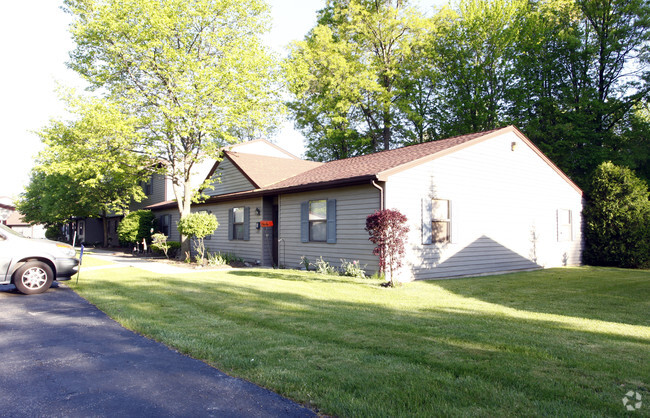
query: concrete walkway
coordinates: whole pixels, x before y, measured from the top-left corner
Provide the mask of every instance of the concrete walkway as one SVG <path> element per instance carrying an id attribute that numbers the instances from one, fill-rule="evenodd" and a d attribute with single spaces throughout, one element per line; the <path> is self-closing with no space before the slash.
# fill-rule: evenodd
<path id="1" fill-rule="evenodd" d="M 84 256 L 90 256 L 116 263 L 116 265 L 111 265 L 87 267 L 82 267 L 82 275 L 84 270 L 85 271 L 129 266 L 160 274 L 178 274 L 204 272 L 205 270 L 177 266 L 167 263 L 163 260 L 157 261 L 155 259 L 147 258 L 101 249 L 90 249 Z"/>
<path id="2" fill-rule="evenodd" d="M 70 417 L 313 417 L 314 412 L 255 384 L 229 376 L 204 363 L 181 354 L 161 344 L 125 329 L 63 284 L 38 295 L 26 296 L 15 293 L 5 286 L 0 291 L 0 417 L 34 417 L 47 416 Z"/>

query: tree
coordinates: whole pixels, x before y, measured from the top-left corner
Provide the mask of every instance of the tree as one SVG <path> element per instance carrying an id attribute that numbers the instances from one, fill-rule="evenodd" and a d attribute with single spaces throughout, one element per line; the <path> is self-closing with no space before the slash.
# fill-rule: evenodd
<path id="1" fill-rule="evenodd" d="M 516 73 L 520 77 L 510 96 L 511 106 L 509 112 L 513 121 L 555 162 L 581 186 L 586 188 L 591 173 L 602 161 L 611 160 L 617 163 L 640 167 L 647 163 L 647 153 L 636 153 L 633 149 L 650 147 L 647 139 L 643 142 L 635 132 L 639 127 L 631 116 L 637 107 L 648 98 L 650 75 L 647 50 L 650 39 L 650 12 L 648 2 L 641 0 L 582 0 L 576 1 L 555 0 L 544 2 L 532 2 L 528 12 L 522 16 L 522 33 L 515 47 L 518 53 L 513 56 Z"/>
<path id="2" fill-rule="evenodd" d="M 634 175 L 630 169 L 605 162 L 598 167 L 593 177 L 589 201 L 584 211 L 585 223 L 585 242 L 584 261 L 589 264 L 611 266 L 642 268 L 650 267 L 650 195 L 647 184 Z"/>
<path id="3" fill-rule="evenodd" d="M 388 276 L 391 287 L 396 286 L 394 272 L 402 266 L 402 259 L 405 252 L 405 242 L 409 227 L 406 225 L 407 217 L 396 210 L 384 209 L 368 216 L 366 220 L 366 230 L 370 235 L 369 239 L 375 246 L 373 253 L 379 257 L 379 270 L 387 276 Z"/>
<path id="4" fill-rule="evenodd" d="M 217 228 L 219 224 L 215 215 L 203 212 L 192 213 L 184 218 L 180 219 L 177 226 L 180 233 L 195 239 L 195 248 L 198 253 L 198 260 L 202 262 L 204 258 L 205 252 L 204 238 L 213 233 Z"/>
<path id="5" fill-rule="evenodd" d="M 512 67 L 512 51 L 520 29 L 519 22 L 525 3 L 520 0 L 462 0 L 454 14 L 444 10 L 440 13 L 446 16 L 439 25 L 441 35 L 431 38 L 428 54 L 433 57 L 429 65 L 436 67 L 437 83 L 439 91 L 440 122 L 440 132 L 443 137 L 482 131 L 503 126 L 506 118 L 506 94 L 516 81 L 516 76 Z"/>
<path id="6" fill-rule="evenodd" d="M 74 216 L 83 217 L 92 216 L 93 209 L 88 201 L 84 199 L 84 193 L 81 187 L 71 176 L 56 173 L 46 174 L 37 167 L 32 170 L 30 180 L 16 205 L 18 211 L 22 214 L 25 221 L 32 224 L 41 223 L 50 227 L 62 224 Z"/>
<path id="7" fill-rule="evenodd" d="M 140 201 L 144 194 L 139 182 L 150 176 L 155 169 L 155 164 L 143 153 L 133 151 L 138 148 L 139 137 L 136 131 L 136 118 L 125 117 L 114 103 L 95 98 L 81 98 L 70 95 L 66 99 L 69 111 L 78 118 L 70 122 L 53 121 L 38 133 L 46 147 L 39 153 L 37 170 L 50 179 L 50 187 L 55 187 L 61 205 L 68 209 L 69 216 L 84 217 L 102 217 L 104 227 L 104 245 L 107 245 L 108 235 L 107 214 L 121 214 L 133 200 Z M 67 179 L 67 190 L 51 183 L 61 178 Z M 42 196 L 49 194 L 50 190 L 41 190 Z"/>
<path id="8" fill-rule="evenodd" d="M 400 94 L 399 87 L 400 79 L 404 74 L 399 69 L 411 56 L 411 45 L 422 31 L 422 21 L 414 10 L 401 0 L 330 0 L 325 8 L 319 12 L 318 24 L 307 36 L 305 40 L 294 44 L 289 57 L 285 62 L 288 86 L 294 98 L 288 104 L 297 126 L 307 136 L 307 157 L 322 161 L 344 158 L 389 149 L 401 140 L 393 138 L 399 130 L 395 128 L 400 120 L 396 101 Z"/>
<path id="9" fill-rule="evenodd" d="M 171 179 L 181 219 L 189 214 L 194 193 L 190 181 L 196 166 L 206 158 L 216 158 L 218 148 L 258 134 L 273 127 L 278 105 L 273 59 L 261 42 L 260 35 L 268 29 L 268 6 L 261 0 L 166 0 L 162 1 L 140 0 L 65 0 L 65 6 L 73 18 L 71 32 L 76 48 L 71 52 L 69 66 L 80 74 L 96 89 L 121 106 L 123 113 L 137 117 L 142 141 L 138 149 L 153 160 L 165 162 L 166 173 Z M 182 237 L 184 251 L 189 250 L 189 241 Z"/>
<path id="10" fill-rule="evenodd" d="M 127 214 L 118 225 L 118 229 L 117 231 L 120 242 L 124 243 L 137 244 L 141 243 L 143 239 L 148 242 L 151 242 L 152 231 L 155 225 L 155 216 L 150 210 L 138 210 Z"/>

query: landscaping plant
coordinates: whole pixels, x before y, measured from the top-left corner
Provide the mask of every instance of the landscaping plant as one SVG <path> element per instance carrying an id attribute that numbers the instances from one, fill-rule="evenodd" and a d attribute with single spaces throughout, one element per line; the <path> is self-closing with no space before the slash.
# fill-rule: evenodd
<path id="1" fill-rule="evenodd" d="M 219 225 L 216 216 L 203 211 L 200 212 L 192 213 L 180 219 L 177 225 L 178 231 L 183 235 L 192 237 L 195 243 L 195 248 L 198 254 L 197 262 L 202 263 L 205 255 L 205 249 L 204 238 L 214 232 Z"/>
<path id="2" fill-rule="evenodd" d="M 650 206 L 648 185 L 636 176 L 632 170 L 614 165 L 610 162 L 605 162 L 598 167 L 593 177 L 589 199 L 584 211 L 585 225 L 585 244 L 584 260 L 586 264 L 638 268 L 650 268 Z"/>
<path id="3" fill-rule="evenodd" d="M 151 242 L 151 232 L 154 226 L 155 218 L 154 214 L 148 210 L 139 210 L 130 213 L 125 216 L 119 224 L 117 231 L 120 242 L 133 244 L 140 243 L 144 238 L 147 242 Z"/>
<path id="4" fill-rule="evenodd" d="M 370 235 L 369 240 L 376 246 L 372 252 L 379 257 L 379 271 L 383 272 L 388 278 L 391 287 L 395 287 L 396 283 L 394 273 L 402 266 L 402 259 L 405 253 L 405 241 L 409 228 L 406 224 L 407 220 L 406 216 L 401 213 L 397 210 L 386 209 L 376 212 L 368 216 L 366 220 L 366 230 Z"/>

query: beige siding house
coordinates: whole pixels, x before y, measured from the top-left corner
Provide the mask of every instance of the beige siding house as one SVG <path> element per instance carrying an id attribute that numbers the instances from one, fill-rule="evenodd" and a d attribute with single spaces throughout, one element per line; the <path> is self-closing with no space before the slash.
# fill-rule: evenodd
<path id="1" fill-rule="evenodd" d="M 204 203 L 195 205 L 192 210 L 212 212 L 221 224 L 205 243 L 209 250 L 233 253 L 252 263 L 268 266 L 299 267 L 303 256 L 313 262 L 320 257 L 336 266 L 343 260 L 359 260 L 371 273 L 379 267 L 365 228 L 365 217 L 382 208 L 396 209 L 407 216 L 410 229 L 404 266 L 400 272 L 400 280 L 434 279 L 580 264 L 582 248 L 581 223 L 582 192 L 515 127 L 506 128 L 456 137 L 328 163 L 303 161 L 265 141 L 254 141 L 224 152 L 224 158 L 213 167 L 207 178 L 214 180 L 214 189 L 204 191 L 210 196 Z M 176 239 L 173 201 L 150 206 L 157 214 L 170 216 L 170 237 Z"/>

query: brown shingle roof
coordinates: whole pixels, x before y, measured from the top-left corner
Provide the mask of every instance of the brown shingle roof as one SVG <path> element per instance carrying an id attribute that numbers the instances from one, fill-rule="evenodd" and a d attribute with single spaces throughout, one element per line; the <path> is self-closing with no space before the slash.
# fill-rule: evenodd
<path id="1" fill-rule="evenodd" d="M 321 166 L 272 185 L 267 189 L 280 189 L 296 187 L 310 184 L 327 183 L 350 179 L 355 179 L 375 177 L 379 179 L 383 173 L 401 166 L 415 162 L 481 137 L 488 135 L 499 130 L 491 130 L 483 132 L 459 136 L 405 147 L 326 163 Z"/>
<path id="2" fill-rule="evenodd" d="M 224 154 L 253 184 L 257 188 L 262 188 L 300 174 L 304 172 L 323 165 L 325 163 L 293 159 L 265 156 L 227 151 Z"/>

